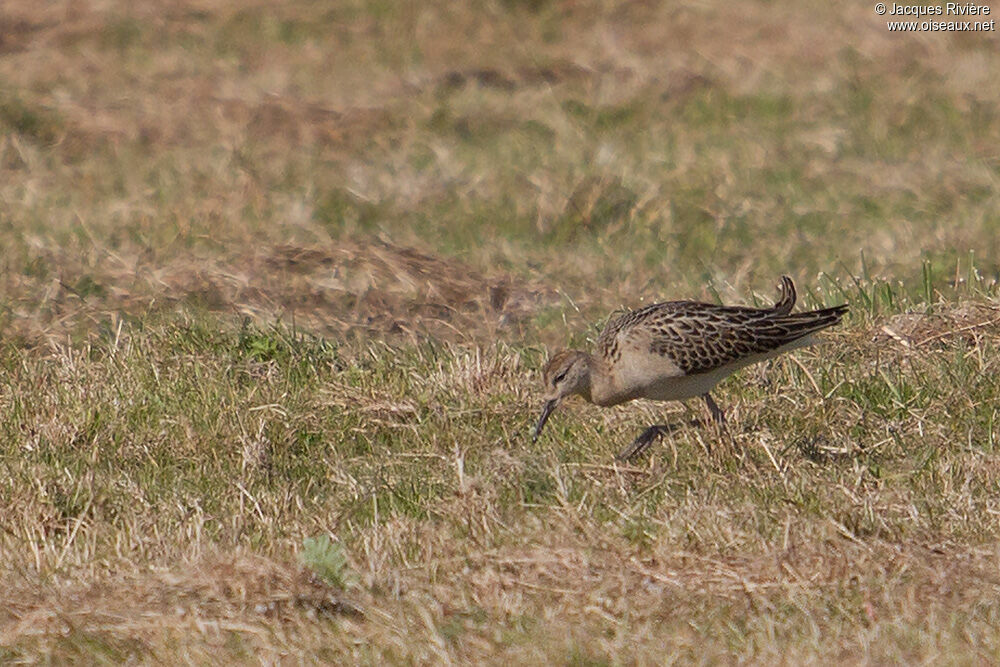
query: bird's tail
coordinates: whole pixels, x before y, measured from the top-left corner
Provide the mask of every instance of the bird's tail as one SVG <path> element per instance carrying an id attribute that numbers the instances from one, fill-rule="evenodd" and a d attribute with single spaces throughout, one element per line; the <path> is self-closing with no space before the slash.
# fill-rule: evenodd
<path id="1" fill-rule="evenodd" d="M 779 287 L 779 298 L 771 309 L 774 316 L 781 316 L 788 315 L 794 306 L 797 298 L 795 286 L 791 278 L 786 275 L 782 275 Z"/>
<path id="2" fill-rule="evenodd" d="M 783 345 L 788 344 L 839 323 L 848 310 L 848 304 L 842 304 L 837 306 L 799 313 L 777 313 L 763 322 L 756 332 L 760 336 L 768 338 Z"/>

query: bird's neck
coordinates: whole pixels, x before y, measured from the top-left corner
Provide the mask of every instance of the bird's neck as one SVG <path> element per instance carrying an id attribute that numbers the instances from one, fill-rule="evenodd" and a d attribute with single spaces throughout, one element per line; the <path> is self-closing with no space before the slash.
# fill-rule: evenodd
<path id="1" fill-rule="evenodd" d="M 612 406 L 630 399 L 623 395 L 617 387 L 610 369 L 606 363 L 599 357 L 594 355 L 588 355 L 589 382 L 585 392 L 580 392 L 586 400 L 599 406 Z"/>

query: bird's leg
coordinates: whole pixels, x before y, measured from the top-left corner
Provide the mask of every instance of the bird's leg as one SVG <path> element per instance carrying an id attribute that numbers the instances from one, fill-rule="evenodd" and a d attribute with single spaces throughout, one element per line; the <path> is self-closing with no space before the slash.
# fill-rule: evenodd
<path id="1" fill-rule="evenodd" d="M 652 425 L 643 431 L 629 446 L 625 448 L 616 456 L 616 460 L 628 461 L 642 454 L 657 438 L 667 435 L 674 430 L 677 426 L 659 425 Z M 719 427 L 720 433 L 725 423 L 725 417 L 723 412 L 708 393 L 702 395 L 711 413 L 713 422 Z M 695 421 L 693 425 L 699 423 Z"/>
<path id="2" fill-rule="evenodd" d="M 721 408 L 717 404 L 707 391 L 703 396 L 713 419 L 717 424 L 725 424 L 726 421 L 725 416 Z"/>
<path id="3" fill-rule="evenodd" d="M 723 411 L 715 402 L 707 391 L 703 396 L 711 415 L 717 437 L 721 439 L 728 439 L 731 445 L 735 445 L 732 433 L 729 431 Z M 706 450 L 710 450 L 706 442 Z"/>
<path id="4" fill-rule="evenodd" d="M 628 446 L 621 451 L 616 457 L 617 460 L 624 461 L 628 461 L 640 455 L 659 437 L 669 434 L 673 429 L 666 425 L 652 425 L 646 429 Z"/>

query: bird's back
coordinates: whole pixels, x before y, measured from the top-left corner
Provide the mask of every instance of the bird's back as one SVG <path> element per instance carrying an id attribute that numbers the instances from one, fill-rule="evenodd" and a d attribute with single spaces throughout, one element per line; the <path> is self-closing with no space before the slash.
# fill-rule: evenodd
<path id="1" fill-rule="evenodd" d="M 763 309 L 682 301 L 663 302 L 628 312 L 608 322 L 597 341 L 598 353 L 611 367 L 620 362 L 623 355 L 646 354 L 653 360 L 661 356 L 685 375 L 704 373 L 729 366 L 742 360 L 752 361 L 780 351 L 799 340 L 839 322 L 847 309 L 846 305 L 794 314 L 795 290 L 790 278 L 783 277 L 781 299 L 772 307 Z"/>

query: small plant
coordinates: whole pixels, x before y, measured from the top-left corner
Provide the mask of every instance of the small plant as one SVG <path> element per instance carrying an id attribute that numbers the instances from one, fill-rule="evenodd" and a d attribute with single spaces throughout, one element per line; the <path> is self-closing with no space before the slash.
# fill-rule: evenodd
<path id="1" fill-rule="evenodd" d="M 355 583 L 355 577 L 350 571 L 342 542 L 331 540 L 328 535 L 324 534 L 317 537 L 305 538 L 299 556 L 304 565 L 311 569 L 320 579 L 333 586 L 344 589 Z"/>

